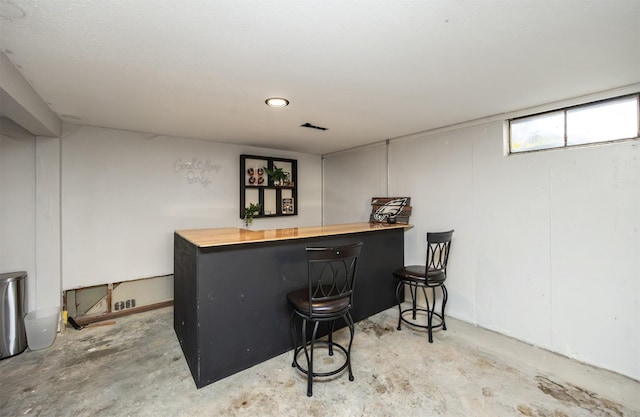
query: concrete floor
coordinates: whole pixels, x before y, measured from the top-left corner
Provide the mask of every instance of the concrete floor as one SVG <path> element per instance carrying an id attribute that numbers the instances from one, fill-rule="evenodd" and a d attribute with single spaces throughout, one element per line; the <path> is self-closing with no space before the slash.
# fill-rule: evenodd
<path id="1" fill-rule="evenodd" d="M 0 416 L 406 416 L 535 416 L 539 417 L 598 416 L 640 416 L 640 383 L 617 374 L 582 364 L 503 336 L 452 319 L 448 320 L 448 331 L 435 333 L 435 343 L 427 344 L 425 332 L 410 329 L 396 330 L 397 310 L 390 309 L 357 324 L 352 357 L 355 381 L 350 383 L 345 373 L 329 381 L 314 382 L 314 397 L 307 398 L 305 377 L 291 366 L 291 354 L 287 353 L 198 390 L 195 386 L 172 327 L 172 307 L 118 319 L 116 325 L 79 330 L 66 329 L 49 349 L 24 353 L 0 361 Z"/>

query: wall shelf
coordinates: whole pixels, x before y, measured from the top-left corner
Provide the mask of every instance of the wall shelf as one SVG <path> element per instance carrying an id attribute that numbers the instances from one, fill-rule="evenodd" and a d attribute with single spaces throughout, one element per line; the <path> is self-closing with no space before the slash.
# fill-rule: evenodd
<path id="1" fill-rule="evenodd" d="M 298 215 L 297 184 L 297 160 L 285 158 L 250 155 L 242 154 L 240 158 L 240 201 L 239 210 L 240 218 L 244 220 L 244 209 L 252 203 L 260 205 L 261 210 L 254 218 Z M 269 178 L 266 171 L 281 168 L 288 174 L 284 185 L 274 184 L 273 180 Z"/>

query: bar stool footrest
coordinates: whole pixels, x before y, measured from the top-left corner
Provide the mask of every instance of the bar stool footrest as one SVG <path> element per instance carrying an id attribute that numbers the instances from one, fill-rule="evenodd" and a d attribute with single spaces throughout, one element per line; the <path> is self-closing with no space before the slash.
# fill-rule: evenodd
<path id="1" fill-rule="evenodd" d="M 331 342 L 322 340 L 320 341 L 315 341 L 314 346 L 314 350 L 316 349 L 318 344 L 327 346 L 329 349 L 329 345 L 340 350 L 344 353 L 345 357 L 345 361 L 341 366 L 334 370 L 326 372 L 313 372 L 312 377 L 323 377 L 335 375 L 341 372 L 347 368 L 350 360 L 349 353 L 345 347 L 335 342 Z M 295 367 L 307 376 L 309 371 L 298 362 L 298 357 L 302 351 L 304 353 L 304 346 L 299 346 L 295 348 L 294 360 L 291 366 Z M 310 342 L 307 349 L 310 350 Z"/>
<path id="2" fill-rule="evenodd" d="M 422 312 L 428 314 L 432 314 L 432 319 L 436 319 L 434 324 L 431 325 L 431 329 L 435 329 L 443 327 L 445 325 L 445 321 L 440 313 L 434 312 L 424 308 L 416 308 L 415 311 L 418 312 Z M 401 321 L 409 325 L 420 328 L 429 329 L 428 324 L 426 325 L 416 323 L 413 319 L 409 319 L 404 317 L 405 314 L 410 312 L 413 314 L 414 308 L 409 308 L 401 310 L 400 317 Z"/>

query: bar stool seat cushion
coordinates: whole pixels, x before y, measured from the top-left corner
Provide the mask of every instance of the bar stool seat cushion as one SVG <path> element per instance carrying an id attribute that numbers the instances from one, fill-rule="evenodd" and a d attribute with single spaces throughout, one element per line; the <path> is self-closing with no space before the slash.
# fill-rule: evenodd
<path id="1" fill-rule="evenodd" d="M 313 316 L 333 316 L 343 314 L 341 313 L 349 310 L 351 298 L 350 294 L 344 295 L 335 294 L 336 298 L 330 299 L 314 300 L 311 310 Z M 301 289 L 293 291 L 287 294 L 287 299 L 293 308 L 299 313 L 308 317 L 310 311 L 309 298 L 309 293 L 308 288 L 301 288 Z M 328 286 L 323 288 L 325 289 L 325 294 L 330 295 L 331 288 Z"/>
<path id="2" fill-rule="evenodd" d="M 397 269 L 393 274 L 396 278 L 418 282 L 427 283 L 427 285 L 432 284 L 442 284 L 446 279 L 446 275 L 444 271 L 440 270 L 431 270 L 427 272 L 426 279 L 425 276 L 425 265 L 411 265 Z"/>

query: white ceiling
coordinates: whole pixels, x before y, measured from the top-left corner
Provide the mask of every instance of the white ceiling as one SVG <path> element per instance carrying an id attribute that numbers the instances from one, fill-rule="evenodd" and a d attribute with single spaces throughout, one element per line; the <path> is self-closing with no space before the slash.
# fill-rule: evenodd
<path id="1" fill-rule="evenodd" d="M 212 0 L 208 1 L 116 0 L 103 1 L 37 0 L 0 0 L 0 48 L 53 111 L 66 122 L 320 154 L 324 154 L 440 127 L 640 82 L 640 0 L 578 1 L 561 0 L 411 1 Z M 284 109 L 269 109 L 263 102 L 269 96 L 287 97 L 292 104 Z M 305 122 L 329 128 L 325 131 L 300 127 Z"/>

